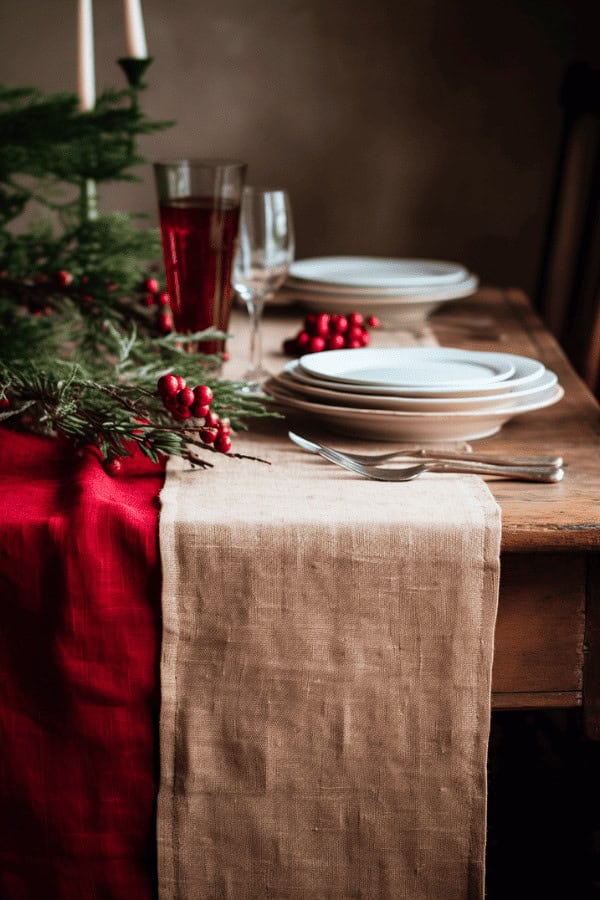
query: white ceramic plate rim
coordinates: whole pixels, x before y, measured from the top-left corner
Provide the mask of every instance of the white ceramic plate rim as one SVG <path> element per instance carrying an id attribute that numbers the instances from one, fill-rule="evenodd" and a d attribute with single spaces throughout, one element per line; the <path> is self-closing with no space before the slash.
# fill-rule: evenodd
<path id="1" fill-rule="evenodd" d="M 474 389 L 494 382 L 508 380 L 515 372 L 514 360 L 507 354 L 435 346 L 431 347 L 370 348 L 334 350 L 302 355 L 299 360 L 300 369 L 310 375 L 335 384 L 402 388 L 435 390 L 442 388 Z M 392 373 L 395 365 L 405 370 L 411 366 L 428 366 L 434 367 L 461 365 L 472 368 L 470 377 L 453 376 L 450 371 L 445 378 L 442 367 L 438 380 L 424 375 L 425 380 L 420 382 L 401 376 L 387 375 L 369 376 L 369 370 L 373 371 L 389 369 Z"/>
<path id="2" fill-rule="evenodd" d="M 323 286 L 318 286 L 288 278 L 283 287 L 284 291 L 312 299 L 318 299 L 324 302 L 336 301 L 347 298 L 355 302 L 362 302 L 366 300 L 376 300 L 380 302 L 390 302 L 415 298 L 459 298 L 476 289 L 479 283 L 479 279 L 475 274 L 468 273 L 467 277 L 457 283 L 445 285 L 417 285 L 410 287 L 400 287 L 384 289 L 350 289 L 345 287 L 327 288 Z"/>
<path id="3" fill-rule="evenodd" d="M 346 408 L 359 408 L 353 404 L 363 402 L 366 408 L 393 411 L 421 411 L 425 412 L 444 411 L 454 412 L 463 410 L 452 408 L 457 405 L 484 408 L 488 405 L 498 407 L 507 402 L 511 404 L 521 398 L 534 396 L 555 386 L 558 382 L 558 376 L 550 370 L 546 370 L 538 381 L 512 392 L 504 392 L 496 394 L 462 398 L 458 397 L 446 398 L 421 398 L 397 396 L 393 397 L 383 397 L 371 394 L 352 395 L 346 394 L 346 397 L 352 398 L 352 404 Z M 302 396 L 303 391 L 309 396 L 340 402 L 342 398 L 337 392 L 295 381 L 290 375 L 284 372 L 281 376 L 274 376 L 275 383 L 294 394 L 295 390 Z M 386 403 L 392 404 L 386 407 Z"/>
<path id="4" fill-rule="evenodd" d="M 291 276 L 307 282 L 346 287 L 372 288 L 387 287 L 415 287 L 453 284 L 463 279 L 468 271 L 465 267 L 456 263 L 438 260 L 412 258 L 408 259 L 398 258 L 351 256 L 336 256 L 311 258 L 295 261 L 290 267 Z"/>
<path id="5" fill-rule="evenodd" d="M 347 385 L 315 377 L 303 372 L 299 364 L 299 360 L 292 360 L 285 365 L 283 371 L 291 375 L 294 379 L 307 384 L 335 391 L 344 394 L 348 393 L 359 394 L 375 394 L 383 396 L 422 397 L 436 398 L 476 396 L 496 391 L 499 385 L 495 382 L 475 389 L 410 388 L 402 389 L 379 386 L 374 390 L 373 386 Z M 545 367 L 541 362 L 529 358 L 512 355 L 515 368 L 515 375 L 501 384 L 508 391 L 512 391 L 524 385 L 535 381 L 541 377 L 545 371 Z"/>
<path id="6" fill-rule="evenodd" d="M 470 420 L 476 418 L 499 418 L 505 416 L 512 417 L 526 412 L 538 410 L 557 402 L 564 396 L 564 390 L 560 384 L 556 384 L 552 389 L 552 393 L 544 400 L 540 399 L 511 407 L 502 407 L 489 410 L 427 412 L 372 409 L 341 407 L 298 399 L 285 391 L 271 388 L 267 392 L 273 398 L 293 407 L 324 416 L 331 415 L 337 417 L 354 417 L 395 420 L 414 419 L 424 421 L 425 419 L 442 421 L 449 418 Z"/>

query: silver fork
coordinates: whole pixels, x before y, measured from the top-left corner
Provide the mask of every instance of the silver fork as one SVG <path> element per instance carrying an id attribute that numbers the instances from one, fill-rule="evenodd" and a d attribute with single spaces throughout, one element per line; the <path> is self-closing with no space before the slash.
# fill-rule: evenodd
<path id="1" fill-rule="evenodd" d="M 560 469 L 563 465 L 563 458 L 559 456 L 523 456 L 519 457 L 488 454 L 479 454 L 468 451 L 438 450 L 431 448 L 421 448 L 417 447 L 405 448 L 381 454 L 361 454 L 339 451 L 325 445 L 308 440 L 289 430 L 288 435 L 291 440 L 303 449 L 315 453 L 324 450 L 340 458 L 354 461 L 365 465 L 378 466 L 396 459 L 408 458 L 429 460 L 478 462 L 491 465 L 529 467 L 539 466 Z"/>
<path id="2" fill-rule="evenodd" d="M 430 461 L 398 469 L 388 469 L 375 466 L 365 465 L 326 449 L 322 449 L 317 452 L 321 457 L 343 468 L 372 480 L 387 482 L 404 482 L 413 480 L 425 472 L 448 473 L 459 473 L 497 476 L 513 480 L 544 483 L 556 483 L 562 480 L 564 473 L 563 468 L 546 467 L 506 466 L 478 463 L 470 463 L 466 461 Z"/>

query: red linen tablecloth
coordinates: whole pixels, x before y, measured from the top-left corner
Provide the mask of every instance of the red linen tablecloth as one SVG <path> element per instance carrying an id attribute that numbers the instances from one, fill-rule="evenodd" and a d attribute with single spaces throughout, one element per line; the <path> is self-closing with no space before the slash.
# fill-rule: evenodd
<path id="1" fill-rule="evenodd" d="M 18 434 L 0 428 L 0 897 L 12 900 L 39 898 L 126 898 L 136 900 L 156 895 L 155 804 L 157 781 L 158 662 L 160 605 L 160 568 L 158 552 L 158 496 L 165 472 L 139 456 L 127 462 L 119 478 L 108 477 L 91 450 L 79 457 L 65 445 L 48 439 Z"/>

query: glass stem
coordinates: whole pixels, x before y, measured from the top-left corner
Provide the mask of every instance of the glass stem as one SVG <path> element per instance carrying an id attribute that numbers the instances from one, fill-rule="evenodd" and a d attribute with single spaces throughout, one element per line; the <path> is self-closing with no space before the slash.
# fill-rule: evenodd
<path id="1" fill-rule="evenodd" d="M 260 372 L 262 368 L 262 342 L 261 321 L 265 298 L 263 294 L 259 295 L 255 294 L 249 304 L 249 310 L 251 318 L 250 359 L 250 368 L 256 372 Z"/>

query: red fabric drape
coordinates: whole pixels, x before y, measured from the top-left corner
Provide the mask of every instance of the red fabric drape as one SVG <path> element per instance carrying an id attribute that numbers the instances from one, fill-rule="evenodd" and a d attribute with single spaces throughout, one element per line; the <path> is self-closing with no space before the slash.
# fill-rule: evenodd
<path id="1" fill-rule="evenodd" d="M 79 456 L 58 441 L 18 434 L 0 427 L 0 897 L 10 900 L 116 898 L 141 899 L 155 896 L 155 801 L 157 785 L 158 657 L 160 617 L 160 574 L 158 550 L 158 496 L 165 472 L 139 455 L 125 463 L 123 473 L 115 479 L 106 474 L 92 452 Z"/>

